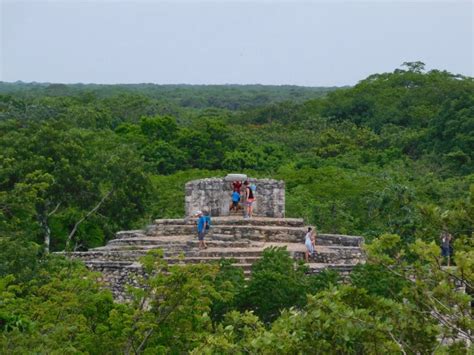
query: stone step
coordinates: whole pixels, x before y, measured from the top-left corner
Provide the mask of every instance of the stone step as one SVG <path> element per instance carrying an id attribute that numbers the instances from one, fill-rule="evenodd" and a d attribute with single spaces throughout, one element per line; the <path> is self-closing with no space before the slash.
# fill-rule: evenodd
<path id="1" fill-rule="evenodd" d="M 344 246 L 317 246 L 315 254 L 312 256 L 310 256 L 310 260 L 317 263 L 336 264 L 355 264 L 365 257 L 364 253 L 362 249 L 358 247 Z M 294 251 L 293 256 L 296 259 L 305 259 L 305 251 Z"/>
<path id="2" fill-rule="evenodd" d="M 330 264 L 344 265 L 357 263 L 360 260 L 356 256 L 342 255 L 342 256 L 335 253 L 317 253 L 308 259 L 313 263 Z M 304 255 L 303 253 L 295 259 L 300 259 L 304 260 Z"/>
<path id="3" fill-rule="evenodd" d="M 212 238 L 207 238 L 206 237 L 205 242 L 208 247 L 227 248 L 244 248 L 249 247 L 251 242 L 248 240 L 244 239 L 240 239 L 233 241 L 229 241 L 215 240 L 211 237 Z M 198 248 L 200 242 L 196 239 L 187 243 L 187 245 L 193 248 Z"/>
<path id="4" fill-rule="evenodd" d="M 315 262 L 333 264 L 355 264 L 364 256 L 362 250 L 356 247 L 328 246 L 320 246 L 316 248 L 316 254 L 310 259 Z M 266 243 L 262 246 L 255 246 L 248 248 L 215 248 L 209 247 L 208 249 L 200 250 L 191 250 L 186 253 L 186 257 L 213 257 L 236 258 L 243 258 L 251 256 L 256 257 L 260 257 L 262 254 L 264 249 L 270 246 Z M 299 244 L 293 245 L 285 245 L 292 258 L 299 259 L 304 259 L 305 255 L 305 247 Z M 165 253 L 170 256 L 171 256 L 171 253 Z M 280 246 L 282 245 L 277 245 L 273 244 L 273 246 Z"/>
<path id="5" fill-rule="evenodd" d="M 233 235 L 224 234 L 220 234 L 212 232 L 213 233 L 208 234 L 207 238 L 209 239 L 223 241 L 228 241 L 243 240 L 247 240 L 238 238 Z"/>
<path id="6" fill-rule="evenodd" d="M 193 235 L 189 234 L 181 234 L 161 236 L 156 236 L 140 234 L 136 234 L 138 235 L 131 235 L 122 237 L 117 239 L 113 239 L 109 241 L 109 243 L 114 242 L 119 242 L 122 240 L 133 240 L 137 239 L 150 240 L 161 241 L 169 243 L 176 242 L 182 242 L 184 243 L 190 240 L 194 237 L 194 233 Z"/>
<path id="7" fill-rule="evenodd" d="M 186 243 L 180 244 L 182 243 L 154 243 L 150 242 L 142 244 L 138 243 L 130 242 L 130 244 L 124 243 L 118 243 L 108 244 L 104 247 L 91 249 L 91 251 L 99 251 L 103 252 L 116 251 L 134 251 L 139 250 L 146 251 L 154 249 L 160 249 L 174 251 L 185 251 L 191 248 Z"/>
<path id="8" fill-rule="evenodd" d="M 138 261 L 139 258 L 145 256 L 149 249 L 127 250 L 121 249 L 117 250 L 113 249 L 112 250 L 108 250 L 77 252 L 71 253 L 69 257 L 82 260 L 87 263 L 90 262 L 122 261 L 126 264 L 132 263 Z"/>
<path id="9" fill-rule="evenodd" d="M 259 226 L 237 225 L 233 226 L 223 225 L 214 225 L 211 229 L 211 234 L 227 235 L 231 235 L 236 238 L 240 238 L 261 241 L 266 241 L 298 242 L 304 240 L 305 228 L 299 227 L 273 226 Z"/>
<path id="10" fill-rule="evenodd" d="M 328 269 L 336 271 L 340 273 L 347 273 L 351 272 L 353 268 L 357 265 L 357 263 L 353 264 L 337 264 L 317 263 L 311 263 L 307 264 L 309 268 L 309 273 L 316 274 Z"/>
<path id="11" fill-rule="evenodd" d="M 266 225 L 273 226 L 280 226 L 303 227 L 305 226 L 304 220 L 301 218 L 282 218 L 260 217 L 254 217 L 250 219 L 244 219 L 241 213 L 240 215 L 227 216 L 219 217 L 211 217 L 212 225 L 245 225 L 262 226 Z M 154 221 L 154 225 L 195 225 L 197 221 L 197 218 L 189 218 L 187 219 L 158 219 Z"/>
<path id="12" fill-rule="evenodd" d="M 116 243 L 100 250 L 101 252 L 116 251 L 124 250 L 125 251 L 142 250 L 161 249 L 166 253 L 186 253 L 192 251 L 198 250 L 199 246 L 199 241 L 196 239 L 187 242 L 183 244 L 178 244 L 172 243 L 168 244 L 160 243 L 155 243 L 152 241 L 131 241 L 124 244 Z M 244 248 L 251 247 L 251 242 L 247 240 L 227 241 L 212 240 L 206 239 L 205 242 L 208 247 L 219 248 Z"/>
<path id="13" fill-rule="evenodd" d="M 189 258 L 196 257 L 209 257 L 224 258 L 228 259 L 235 258 L 258 257 L 262 254 L 262 250 L 259 248 L 224 248 L 210 247 L 207 249 L 201 249 L 203 250 L 196 249 L 190 250 L 185 253 L 185 257 Z M 165 257 L 176 257 L 180 253 L 169 252 L 165 252 Z"/>
<path id="14" fill-rule="evenodd" d="M 213 261 L 220 260 L 223 258 L 241 260 L 239 259 L 252 260 L 257 260 L 261 255 L 263 251 L 259 248 L 225 248 L 209 247 L 211 248 L 200 250 L 196 248 L 185 252 L 179 250 L 165 251 L 164 256 L 166 260 L 178 261 L 182 259 L 191 260 L 189 261 L 198 260 Z M 134 262 L 138 262 L 139 258 L 145 256 L 149 249 L 142 249 L 140 250 L 118 250 L 86 252 L 79 252 L 71 253 L 70 257 L 83 260 L 85 262 L 117 262 L 126 265 Z"/>
<path id="15" fill-rule="evenodd" d="M 112 261 L 106 261 L 96 260 L 94 261 L 90 261 L 85 263 L 87 267 L 95 271 L 106 272 L 118 272 L 125 269 L 139 274 L 142 270 L 140 264 L 136 262 Z M 311 262 L 313 263 L 306 264 L 309 268 L 309 273 L 315 274 L 327 269 L 336 271 L 342 273 L 349 273 L 358 263 L 350 264 L 339 264 L 317 263 Z M 165 258 L 169 265 L 180 265 L 206 263 L 216 263 L 220 261 L 220 258 L 206 258 L 187 258 L 183 260 L 170 258 Z M 233 266 L 243 269 L 245 275 L 249 276 L 251 273 L 253 263 L 260 258 L 254 258 L 252 259 L 240 259 L 234 260 Z"/>
<path id="16" fill-rule="evenodd" d="M 296 229 L 284 230 L 278 230 L 278 228 L 253 229 L 242 229 L 238 230 L 234 233 L 226 228 L 215 227 L 206 236 L 207 240 L 235 241 L 240 239 L 273 242 L 304 243 L 304 233 Z M 188 234 L 180 235 L 181 240 L 177 240 L 175 234 L 160 233 L 154 236 L 141 234 L 132 235 L 128 234 L 116 239 L 110 240 L 105 248 L 117 244 L 127 244 L 131 245 L 139 243 L 130 239 L 143 240 L 151 240 L 143 244 L 157 245 L 161 245 L 165 246 L 174 244 L 178 245 L 182 245 L 186 242 L 197 238 L 197 234 L 194 230 L 190 230 Z M 357 236 L 340 235 L 334 234 L 318 234 L 316 241 L 316 245 L 327 246 L 350 246 L 359 247 L 363 245 L 363 237 Z M 123 243 L 119 241 L 122 239 L 128 241 Z M 103 247 L 95 249 L 102 249 Z M 158 242 L 159 239 L 162 243 Z"/>
<path id="17" fill-rule="evenodd" d="M 260 218 L 266 222 L 264 223 L 249 224 L 247 220 L 236 219 L 232 220 L 227 217 L 216 217 L 211 228 L 208 233 L 209 237 L 216 235 L 216 239 L 231 238 L 241 238 L 255 240 L 291 242 L 304 242 L 304 236 L 307 230 L 304 226 L 299 227 L 295 227 L 298 223 L 290 223 L 278 225 L 272 225 L 267 221 L 277 221 L 283 219 L 269 218 Z M 196 236 L 197 232 L 195 224 L 183 219 L 170 219 L 166 220 L 159 220 L 146 231 L 141 230 L 131 231 L 125 231 L 117 233 L 116 238 L 109 242 L 119 239 L 141 238 L 148 237 Z M 323 245 L 361 246 L 363 243 L 363 238 L 359 236 L 352 236 L 336 234 L 319 233 L 316 239 L 316 245 Z M 291 219 L 301 221 L 303 219 Z M 220 220 L 226 222 L 221 224 Z"/>
<path id="18" fill-rule="evenodd" d="M 195 259 L 212 261 L 221 260 L 223 257 L 237 259 L 254 260 L 258 259 L 261 253 L 261 248 L 222 248 L 213 247 L 202 250 L 195 248 L 186 252 L 182 250 L 171 250 L 163 252 L 166 260 L 174 260 L 178 261 L 183 258 L 191 260 L 191 261 Z M 93 261 L 102 262 L 123 262 L 125 265 L 134 262 L 138 262 L 139 258 L 145 256 L 150 249 L 126 250 L 113 249 L 113 250 L 90 251 L 70 253 L 70 257 L 83 260 L 85 262 Z"/>
<path id="19" fill-rule="evenodd" d="M 210 257 L 219 259 L 224 258 L 257 258 L 261 256 L 265 248 L 272 247 L 285 247 L 293 258 L 298 259 L 305 259 L 305 248 L 303 244 L 299 243 L 273 243 L 255 242 L 249 243 L 247 240 L 243 246 L 241 242 L 211 241 L 207 241 L 208 249 L 198 250 L 198 241 L 189 241 L 184 248 L 183 246 L 169 246 L 163 249 L 165 258 L 177 258 L 181 257 L 190 258 L 203 258 Z M 70 256 L 76 258 L 86 261 L 92 260 L 103 261 L 123 261 L 127 263 L 137 261 L 147 253 L 150 249 L 156 249 L 155 245 L 145 245 L 132 247 L 115 245 L 114 248 L 72 253 Z M 362 249 L 357 247 L 337 246 L 317 246 L 315 255 L 311 257 L 311 261 L 319 263 L 338 264 L 354 264 L 365 258 Z"/>
<path id="20" fill-rule="evenodd" d="M 115 260 L 86 260 L 88 261 L 84 261 L 84 262 L 86 266 L 97 270 L 98 269 L 106 268 L 107 269 L 118 269 L 118 270 L 126 268 L 132 268 L 139 269 L 142 267 L 139 263 L 131 261 Z"/>
<path id="21" fill-rule="evenodd" d="M 107 243 L 106 247 L 110 246 L 119 245 L 134 245 L 139 244 L 144 245 L 148 245 L 165 246 L 170 245 L 185 246 L 187 242 L 194 240 L 194 235 L 173 235 L 161 236 L 139 235 L 134 236 L 129 236 L 121 238 L 111 240 Z"/>
<path id="22" fill-rule="evenodd" d="M 186 257 L 182 258 L 170 257 L 163 258 L 170 264 L 184 264 L 207 263 L 218 263 L 223 259 L 220 257 L 198 256 L 192 257 Z M 251 265 L 261 258 L 257 256 L 247 256 L 245 257 L 241 257 L 231 258 L 233 265 Z"/>
<path id="23" fill-rule="evenodd" d="M 153 246 L 157 248 L 185 247 L 188 243 L 192 241 L 190 235 L 186 240 L 180 241 L 164 241 L 160 239 L 151 237 L 138 238 L 131 238 L 115 239 L 108 242 L 107 247 L 111 247 L 115 248 L 119 247 L 136 246 Z"/>
<path id="24" fill-rule="evenodd" d="M 141 264 L 136 262 L 113 261 L 99 260 L 85 262 L 85 265 L 90 269 L 94 271 L 108 273 L 110 279 L 110 273 L 115 274 L 118 278 L 122 274 L 131 272 L 138 275 L 143 275 L 143 270 Z M 212 263 L 217 263 L 222 259 L 218 258 L 192 258 L 181 260 L 183 259 L 171 259 L 165 258 L 169 265 L 184 265 L 189 264 Z M 242 259 L 240 260 L 234 260 L 233 266 L 241 268 L 244 272 L 244 276 L 250 276 L 252 264 L 256 260 L 248 259 Z"/>
<path id="25" fill-rule="evenodd" d="M 161 248 L 165 250 L 170 249 L 176 249 L 181 248 L 184 252 L 190 248 L 198 247 L 199 242 L 196 236 L 168 236 L 152 237 L 146 236 L 148 237 L 131 237 L 116 239 L 109 241 L 105 249 L 116 249 L 124 247 L 134 247 L 136 248 L 153 246 L 157 248 Z M 208 246 L 221 247 L 246 247 L 250 245 L 250 241 L 246 239 L 237 239 L 232 236 L 218 235 L 208 235 L 206 238 L 206 243 Z"/>
<path id="26" fill-rule="evenodd" d="M 164 224 L 160 225 L 152 225 L 148 227 L 145 233 L 148 236 L 162 236 L 185 235 L 197 235 L 197 226 L 194 224 Z"/>
<path id="27" fill-rule="evenodd" d="M 233 236 L 237 238 L 256 240 L 298 242 L 304 239 L 305 232 L 305 228 L 301 227 L 269 226 L 235 225 L 236 226 L 226 225 L 216 225 L 214 223 L 208 232 L 209 236 L 216 234 L 220 236 L 224 235 Z M 188 225 L 161 225 L 149 229 L 146 234 L 149 237 L 159 237 L 179 235 L 184 235 L 197 236 L 197 231 L 196 226 Z M 136 237 L 141 237 L 138 233 Z"/>
<path id="28" fill-rule="evenodd" d="M 146 235 L 146 231 L 144 230 L 133 230 L 129 231 L 120 231 L 115 234 L 115 238 L 111 240 L 126 238 L 139 237 L 145 237 Z"/>
<path id="29" fill-rule="evenodd" d="M 363 245 L 363 237 L 359 236 L 354 236 L 335 234 L 318 233 L 316 240 L 316 245 L 318 245 L 351 246 L 359 247 Z"/>

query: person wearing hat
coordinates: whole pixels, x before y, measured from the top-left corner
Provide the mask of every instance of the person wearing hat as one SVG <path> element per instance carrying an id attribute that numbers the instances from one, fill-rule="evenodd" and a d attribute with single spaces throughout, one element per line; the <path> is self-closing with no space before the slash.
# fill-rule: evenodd
<path id="1" fill-rule="evenodd" d="M 207 249 L 207 246 L 204 239 L 206 230 L 207 219 L 205 215 L 204 215 L 202 211 L 198 211 L 197 214 L 199 218 L 198 219 L 197 227 L 199 244 L 199 249 Z"/>

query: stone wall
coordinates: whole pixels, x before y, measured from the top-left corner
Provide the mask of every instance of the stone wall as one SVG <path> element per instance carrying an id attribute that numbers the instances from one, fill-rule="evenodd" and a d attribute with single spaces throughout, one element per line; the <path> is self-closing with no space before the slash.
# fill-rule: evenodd
<path id="1" fill-rule="evenodd" d="M 98 279 L 107 288 L 111 290 L 115 300 L 119 302 L 123 302 L 131 300 L 130 294 L 126 290 L 127 285 L 134 287 L 140 287 L 139 278 L 147 277 L 146 276 L 143 269 L 139 263 L 122 263 L 102 261 L 100 262 L 86 262 L 86 266 L 96 272 L 100 272 L 102 276 Z"/>
<path id="2" fill-rule="evenodd" d="M 231 182 L 225 181 L 224 178 L 209 178 L 207 179 L 195 180 L 188 182 L 185 186 L 185 208 L 186 216 L 190 216 L 195 211 L 208 208 L 212 216 L 224 216 L 229 215 L 229 207 L 231 203 L 231 195 L 232 193 Z M 257 186 L 255 195 L 256 199 L 254 203 L 254 216 L 276 217 L 281 218 L 285 216 L 285 185 L 283 181 L 268 179 L 258 179 L 248 178 L 249 182 Z"/>

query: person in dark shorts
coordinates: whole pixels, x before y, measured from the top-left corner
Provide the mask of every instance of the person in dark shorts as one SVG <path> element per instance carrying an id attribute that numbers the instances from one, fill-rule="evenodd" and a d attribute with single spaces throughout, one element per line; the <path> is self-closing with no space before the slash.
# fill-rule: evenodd
<path id="1" fill-rule="evenodd" d="M 441 246 L 441 253 L 442 257 L 447 258 L 447 266 L 450 266 L 450 260 L 452 253 L 451 240 L 452 242 L 452 236 L 446 229 L 444 230 L 443 230 L 440 236 Z"/>
<path id="2" fill-rule="evenodd" d="M 206 220 L 205 228 L 204 230 L 205 234 L 208 234 L 210 230 L 211 224 L 211 219 L 210 212 L 206 209 L 204 209 L 203 212 L 203 214 Z"/>
<path id="3" fill-rule="evenodd" d="M 237 211 L 239 210 L 240 195 L 239 192 L 235 191 L 233 191 L 232 196 L 232 203 L 229 210 L 230 211 L 234 210 Z"/>
<path id="4" fill-rule="evenodd" d="M 200 211 L 197 212 L 199 218 L 198 219 L 197 226 L 199 245 L 199 249 L 207 249 L 207 246 L 204 239 L 205 239 L 205 233 L 207 221 L 206 216 Z"/>

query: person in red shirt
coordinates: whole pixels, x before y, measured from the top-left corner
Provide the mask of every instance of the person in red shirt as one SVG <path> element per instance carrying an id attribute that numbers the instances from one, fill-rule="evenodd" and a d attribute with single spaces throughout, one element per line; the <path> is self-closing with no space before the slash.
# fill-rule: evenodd
<path id="1" fill-rule="evenodd" d="M 234 191 L 239 193 L 240 195 L 242 184 L 242 182 L 240 181 L 236 181 L 232 182 L 231 186 L 233 190 L 233 193 Z"/>
<path id="2" fill-rule="evenodd" d="M 230 206 L 229 211 L 236 210 L 237 212 L 240 208 L 239 203 L 241 199 L 241 192 L 242 182 L 240 181 L 233 181 L 231 184 L 232 192 L 233 190 L 232 197 L 232 202 Z"/>

